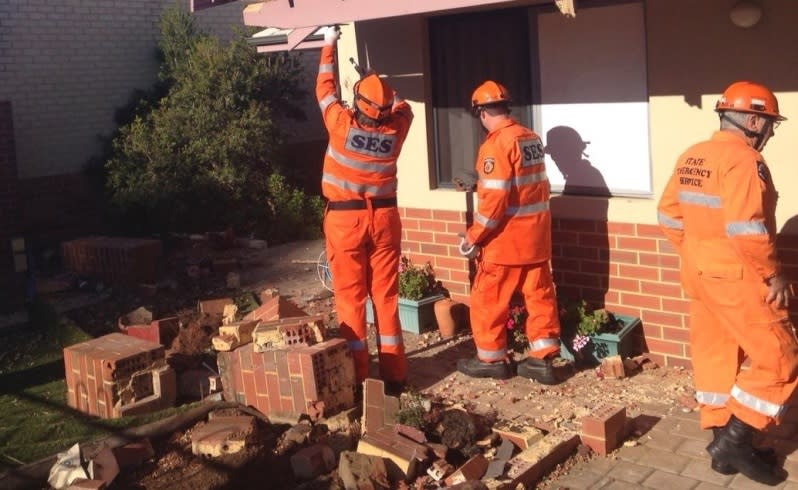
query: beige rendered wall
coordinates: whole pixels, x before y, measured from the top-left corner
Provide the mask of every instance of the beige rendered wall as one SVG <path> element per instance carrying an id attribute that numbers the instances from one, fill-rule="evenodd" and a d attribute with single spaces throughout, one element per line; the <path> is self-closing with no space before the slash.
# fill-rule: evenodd
<path id="1" fill-rule="evenodd" d="M 647 40 L 651 163 L 653 171 L 654 198 L 610 198 L 607 219 L 612 222 L 656 224 L 656 203 L 679 153 L 692 143 L 708 137 L 717 126 L 717 118 L 713 110 L 715 101 L 726 85 L 737 79 L 751 79 L 769 85 L 777 94 L 782 112 L 791 119 L 782 125 L 763 153 L 770 165 L 777 188 L 781 191 L 777 218 L 780 228 L 798 212 L 798 194 L 790 191 L 798 175 L 794 160 L 798 149 L 798 66 L 795 62 L 795 48 L 798 44 L 798 3 L 793 0 L 760 0 L 764 13 L 761 23 L 749 29 L 738 28 L 729 21 L 729 10 L 736 0 L 647 0 L 645 4 Z M 465 211 L 465 201 L 462 194 L 452 190 L 431 188 L 429 139 L 430 115 L 426 113 L 429 92 L 425 76 L 428 49 L 424 18 L 410 17 L 358 23 L 356 28 L 349 27 L 339 47 L 340 61 L 356 54 L 369 58 L 380 73 L 385 73 L 402 96 L 410 101 L 416 116 L 399 162 L 399 203 L 401 207 Z M 559 217 L 592 219 L 592 199 L 575 197 L 558 202 Z M 608 114 L 607 124 L 615 124 L 623 131 L 623 121 L 616 121 Z M 344 67 L 342 73 L 343 80 L 348 69 Z"/>

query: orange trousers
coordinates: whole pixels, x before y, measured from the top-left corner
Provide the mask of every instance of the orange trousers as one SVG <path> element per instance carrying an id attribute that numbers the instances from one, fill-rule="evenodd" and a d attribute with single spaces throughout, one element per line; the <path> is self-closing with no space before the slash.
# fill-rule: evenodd
<path id="1" fill-rule="evenodd" d="M 551 354 L 559 352 L 560 327 L 556 297 L 549 262 L 526 265 L 501 265 L 483 261 L 479 261 L 471 294 L 470 319 L 478 358 L 484 362 L 497 362 L 507 358 L 507 329 L 506 325 L 511 298 L 516 291 L 520 291 L 523 296 L 525 307 L 528 313 L 525 326 L 525 332 L 530 344 L 529 356 L 541 359 Z"/>
<path id="2" fill-rule="evenodd" d="M 722 277 L 718 274 L 693 272 L 683 275 L 686 290 L 690 292 L 690 341 L 697 399 L 700 407 L 700 426 L 705 429 L 726 425 L 732 414 L 750 426 L 761 429 L 772 423 L 778 424 L 785 410 L 785 404 L 798 383 L 798 343 L 787 310 L 774 308 L 766 303 L 767 287 L 759 280 Z M 740 369 L 746 357 L 750 359 L 750 367 Z"/>
<path id="3" fill-rule="evenodd" d="M 372 298 L 379 356 L 380 377 L 385 381 L 406 381 L 407 365 L 398 311 L 398 273 L 401 250 L 401 223 L 398 209 L 393 207 L 361 210 L 327 210 L 324 219 L 324 231 L 326 239 L 326 252 L 332 278 L 336 311 L 342 336 L 346 339 L 354 357 L 357 383 L 367 379 L 369 356 L 367 338 L 365 305 L 367 296 Z"/>

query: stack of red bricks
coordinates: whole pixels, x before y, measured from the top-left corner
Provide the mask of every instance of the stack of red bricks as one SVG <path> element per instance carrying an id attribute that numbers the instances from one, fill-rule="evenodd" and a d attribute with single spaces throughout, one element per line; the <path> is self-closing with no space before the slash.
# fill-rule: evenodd
<path id="1" fill-rule="evenodd" d="M 345 340 L 340 338 L 324 339 L 324 327 L 319 325 L 320 318 L 308 315 L 278 295 L 261 295 L 261 307 L 245 316 L 241 323 L 258 322 L 251 336 L 240 335 L 235 342 L 213 342 L 217 346 L 226 344 L 234 347 L 229 350 L 219 352 L 217 358 L 225 399 L 251 406 L 268 415 L 294 418 L 302 414 L 329 415 L 354 406 L 355 375 L 353 358 Z"/>
<path id="2" fill-rule="evenodd" d="M 113 333 L 86 342 L 75 344 L 64 349 L 64 356 L 68 405 L 78 411 L 103 418 L 114 418 L 152 412 L 173 406 L 176 400 L 176 374 L 166 363 L 164 347 L 159 344 L 117 333 Z"/>
<path id="3" fill-rule="evenodd" d="M 79 274 L 100 279 L 107 282 L 130 284 L 152 282 L 156 280 L 158 264 L 162 254 L 162 248 L 160 240 L 97 236 L 82 238 L 62 243 L 62 250 L 64 265 L 66 269 Z"/>

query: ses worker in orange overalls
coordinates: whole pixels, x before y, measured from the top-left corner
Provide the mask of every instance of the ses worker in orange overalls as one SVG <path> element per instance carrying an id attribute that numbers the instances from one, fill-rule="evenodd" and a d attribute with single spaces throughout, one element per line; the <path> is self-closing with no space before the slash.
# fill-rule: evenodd
<path id="1" fill-rule="evenodd" d="M 396 201 L 397 181 L 397 159 L 413 118 L 410 106 L 397 98 L 392 88 L 374 73 L 368 74 L 354 85 L 354 109 L 347 109 L 337 98 L 334 67 L 335 49 L 339 33 L 335 27 L 327 27 L 325 31 L 316 88 L 316 95 L 329 136 L 329 142 L 323 165 L 322 192 L 328 202 L 323 225 L 326 241 L 326 251 L 333 282 L 337 316 L 341 331 L 354 355 L 357 383 L 362 382 L 368 376 L 368 355 L 365 304 L 369 295 L 375 309 L 380 375 L 386 385 L 386 391 L 396 393 L 403 388 L 407 372 L 406 359 L 398 313 L 398 274 L 401 251 L 401 223 Z"/>
<path id="2" fill-rule="evenodd" d="M 767 165 L 760 153 L 782 119 L 774 94 L 764 86 L 748 82 L 736 82 L 729 86 L 716 104 L 716 110 L 720 115 L 720 129 L 708 140 L 690 147 L 679 158 L 658 206 L 658 219 L 662 230 L 680 255 L 683 288 L 690 299 L 690 341 L 701 427 L 714 430 L 714 441 L 706 448 L 712 457 L 712 468 L 724 474 L 741 473 L 753 480 L 767 484 L 777 484 L 784 477 L 774 466 L 772 454 L 752 448 L 752 437 L 756 431 L 779 421 L 798 380 L 798 347 L 787 309 L 791 289 L 782 274 L 775 247 L 776 232 L 775 211 L 777 196 Z M 751 368 L 741 370 L 741 363 L 747 355 Z"/>
<path id="3" fill-rule="evenodd" d="M 489 80 L 476 88 L 472 96 L 472 109 L 487 132 L 476 161 L 478 206 L 473 223 L 460 243 L 460 253 L 470 259 L 479 256 L 477 271 L 471 291 L 470 317 L 477 354 L 477 358 L 461 359 L 457 365 L 460 372 L 475 377 L 507 378 L 513 375 L 507 355 L 507 328 L 508 310 L 512 295 L 518 290 L 522 293 L 528 314 L 525 331 L 530 344 L 529 357 L 517 366 L 517 374 L 548 384 L 556 384 L 551 360 L 560 350 L 560 328 L 556 298 L 549 262 L 551 258 L 551 215 L 549 209 L 549 187 L 544 164 L 544 150 L 539 136 L 511 118 L 509 108 L 510 95 L 504 86 Z"/>

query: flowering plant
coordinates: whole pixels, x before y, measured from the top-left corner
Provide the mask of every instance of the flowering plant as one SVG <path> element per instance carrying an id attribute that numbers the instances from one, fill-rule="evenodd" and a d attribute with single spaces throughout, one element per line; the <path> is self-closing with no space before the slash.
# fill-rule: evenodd
<path id="1" fill-rule="evenodd" d="M 559 314 L 563 339 L 570 342 L 571 349 L 576 353 L 588 346 L 593 336 L 598 334 L 618 331 L 622 326 L 621 322 L 605 309 L 591 309 L 585 299 L 577 302 L 569 302 L 564 299 L 559 302 Z M 510 307 L 508 319 L 506 325 L 508 332 L 508 345 L 510 350 L 522 354 L 528 349 L 529 344 L 525 334 L 524 324 L 528 314 L 524 306 L 515 304 Z"/>
<path id="2" fill-rule="evenodd" d="M 560 320 L 566 339 L 572 335 L 571 346 L 574 352 L 579 352 L 589 344 L 591 337 L 603 333 L 616 332 L 622 327 L 621 322 L 605 309 L 591 309 L 586 301 L 570 302 L 562 300 L 560 310 Z"/>
<path id="3" fill-rule="evenodd" d="M 402 256 L 400 260 L 399 269 L 399 297 L 416 301 L 436 293 L 441 287 L 440 282 L 435 280 L 434 271 L 429 261 L 422 266 L 413 264 L 410 258 Z"/>
<path id="4" fill-rule="evenodd" d="M 506 327 L 508 331 L 508 345 L 510 350 L 523 355 L 529 347 L 529 343 L 525 333 L 525 322 L 528 314 L 524 306 L 520 305 L 511 305 L 508 319 L 506 323 Z"/>

